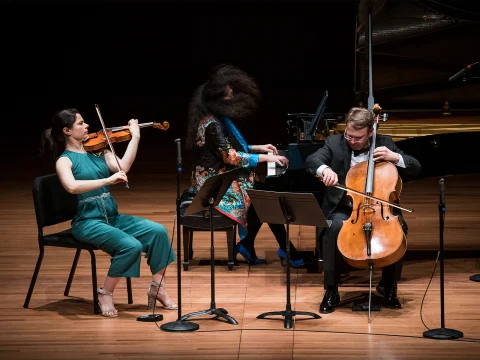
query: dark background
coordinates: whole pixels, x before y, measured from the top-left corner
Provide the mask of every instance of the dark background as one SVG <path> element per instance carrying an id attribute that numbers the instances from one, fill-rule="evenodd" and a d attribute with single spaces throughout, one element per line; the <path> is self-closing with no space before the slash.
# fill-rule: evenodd
<path id="1" fill-rule="evenodd" d="M 255 119 L 242 130 L 249 144 L 278 143 L 285 141 L 287 112 L 314 112 L 326 89 L 329 93 L 327 112 L 346 112 L 357 100 L 354 90 L 355 66 L 355 47 L 357 4 L 356 0 L 313 1 L 228 1 L 214 2 L 177 0 L 173 1 L 84 1 L 42 2 L 8 1 L 2 5 L 3 91 L 2 122 L 4 126 L 3 159 L 9 174 L 35 176 L 53 171 L 53 167 L 42 163 L 38 155 L 41 132 L 47 128 L 54 113 L 66 107 L 76 107 L 94 132 L 101 128 L 93 104 L 98 103 L 107 126 L 125 125 L 131 117 L 141 122 L 168 121 L 171 127 L 166 131 L 144 129 L 134 171 L 148 171 L 152 173 L 175 173 L 175 138 L 184 138 L 186 127 L 188 102 L 194 89 L 203 82 L 209 69 L 220 63 L 230 63 L 240 67 L 256 78 L 261 88 L 263 99 Z M 476 44 L 464 37 L 458 38 L 449 30 L 451 44 L 467 49 L 465 54 L 448 62 L 441 70 L 450 76 L 471 61 L 478 38 Z M 402 50 L 414 43 L 421 49 L 421 42 L 402 39 Z M 119 144 L 115 147 L 121 156 L 126 144 Z M 417 102 L 415 106 L 431 106 L 432 98 L 424 103 Z M 441 109 L 442 96 L 434 103 Z M 395 64 L 389 64 L 395 73 Z M 188 156 L 183 155 L 188 165 Z"/>

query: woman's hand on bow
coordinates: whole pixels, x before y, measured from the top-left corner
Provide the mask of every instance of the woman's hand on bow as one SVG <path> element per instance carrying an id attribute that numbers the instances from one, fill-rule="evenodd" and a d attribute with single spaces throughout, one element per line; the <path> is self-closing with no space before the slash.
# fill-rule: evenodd
<path id="1" fill-rule="evenodd" d="M 128 179 L 126 174 L 124 171 L 120 171 L 112 175 L 108 178 L 110 186 L 111 185 L 117 184 L 119 183 L 128 182 Z"/>

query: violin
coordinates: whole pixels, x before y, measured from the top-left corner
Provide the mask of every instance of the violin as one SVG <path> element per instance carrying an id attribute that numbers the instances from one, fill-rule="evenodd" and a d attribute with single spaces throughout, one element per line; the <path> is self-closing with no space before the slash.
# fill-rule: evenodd
<path id="1" fill-rule="evenodd" d="M 97 132 L 88 134 L 88 139 L 85 140 L 83 144 L 84 149 L 88 152 L 97 152 L 102 150 L 108 146 L 108 141 L 103 130 Z M 107 135 L 111 143 L 127 141 L 131 139 L 131 134 L 128 126 L 118 126 L 120 127 L 106 128 Z M 166 130 L 169 128 L 169 124 L 166 120 L 162 123 L 152 122 L 139 124 L 139 128 L 151 127 L 162 130 Z"/>
<path id="2" fill-rule="evenodd" d="M 369 159 L 350 168 L 347 174 L 346 181 L 347 196 L 352 199 L 353 209 L 350 218 L 344 221 L 337 240 L 338 249 L 347 263 L 355 268 L 379 268 L 393 264 L 402 258 L 406 251 L 406 236 L 403 231 L 401 224 L 397 216 L 392 214 L 391 210 L 392 206 L 401 208 L 393 203 L 399 199 L 402 186 L 402 181 L 395 166 L 389 162 L 374 163 L 373 154 L 375 147 L 378 121 L 381 108 L 376 104 L 373 110 L 376 114 L 373 129 L 373 135 L 370 146 Z M 383 120 L 387 120 L 385 114 Z"/>

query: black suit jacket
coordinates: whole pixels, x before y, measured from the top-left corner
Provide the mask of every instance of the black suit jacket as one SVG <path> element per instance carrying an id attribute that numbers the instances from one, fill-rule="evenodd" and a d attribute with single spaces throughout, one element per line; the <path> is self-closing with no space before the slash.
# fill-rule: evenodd
<path id="1" fill-rule="evenodd" d="M 305 162 L 306 168 L 311 174 L 315 175 L 318 168 L 322 165 L 328 165 L 338 176 L 339 184 L 345 184 L 346 177 L 347 173 L 350 168 L 352 150 L 343 135 L 332 135 L 327 137 L 324 146 L 312 154 L 308 156 Z M 421 166 L 418 160 L 399 149 L 393 141 L 390 136 L 384 135 L 377 135 L 376 140 L 376 147 L 384 146 L 394 152 L 401 154 L 405 163 L 406 168 L 397 167 L 400 176 L 403 177 L 404 175 L 417 176 L 421 170 Z M 322 210 L 327 217 L 337 206 L 344 194 L 344 190 L 329 186 L 326 189 L 322 206 Z"/>

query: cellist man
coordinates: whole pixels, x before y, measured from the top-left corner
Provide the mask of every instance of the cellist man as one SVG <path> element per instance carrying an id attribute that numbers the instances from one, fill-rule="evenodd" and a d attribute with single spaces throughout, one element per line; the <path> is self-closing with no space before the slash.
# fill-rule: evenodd
<path id="1" fill-rule="evenodd" d="M 325 293 L 320 306 L 320 312 L 324 314 L 333 312 L 340 300 L 338 288 L 341 273 L 346 264 L 337 247 L 337 239 L 344 220 L 348 219 L 352 211 L 352 205 L 350 197 L 346 197 L 346 191 L 333 187 L 338 184 L 345 184 L 346 176 L 349 169 L 358 163 L 368 161 L 370 140 L 373 135 L 374 118 L 369 110 L 355 107 L 350 109 L 346 117 L 346 128 L 343 135 L 332 135 L 327 137 L 324 146 L 306 158 L 306 167 L 309 172 L 321 178 L 326 187 L 322 208 L 325 215 L 332 222 L 330 227 L 326 229 L 322 240 L 322 248 L 324 271 L 324 285 Z M 406 176 L 417 176 L 422 168 L 419 161 L 400 150 L 388 135 L 377 135 L 373 158 L 375 162 L 384 161 L 389 161 L 395 165 L 401 177 Z M 383 297 L 383 306 L 394 309 L 400 309 L 401 305 L 397 297 L 397 280 L 401 277 L 402 259 L 396 263 L 382 268 L 382 279 L 376 288 L 379 295 Z M 408 230 L 400 210 L 394 209 L 393 214 L 398 216 L 405 234 Z"/>

